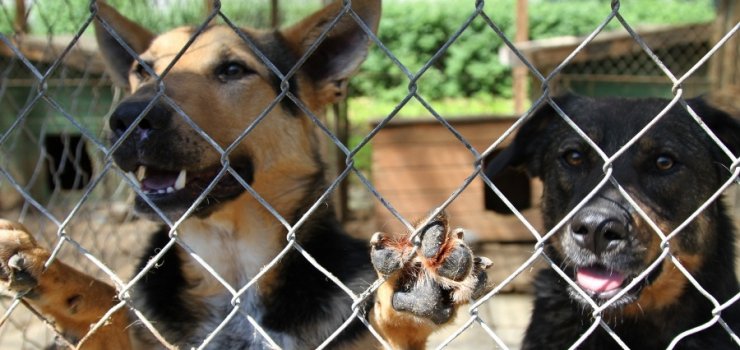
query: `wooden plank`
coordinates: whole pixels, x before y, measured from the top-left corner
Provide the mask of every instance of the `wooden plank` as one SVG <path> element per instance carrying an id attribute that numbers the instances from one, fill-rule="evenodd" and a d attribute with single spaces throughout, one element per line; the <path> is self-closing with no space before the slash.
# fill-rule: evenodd
<path id="1" fill-rule="evenodd" d="M 454 202 L 447 211 L 450 218 L 450 222 L 453 227 L 461 227 L 469 231 L 469 239 L 473 241 L 498 242 L 528 242 L 534 240 L 534 236 L 527 230 L 525 225 L 515 216 L 498 214 L 488 211 L 481 211 L 471 210 L 464 212 L 453 210 Z M 376 208 L 376 225 L 380 231 L 398 233 L 405 232 L 405 226 L 384 207 L 379 204 Z M 424 218 L 433 207 L 417 206 L 420 211 L 412 212 L 400 212 L 405 219 L 411 222 Z M 532 209 L 522 212 L 526 219 L 536 229 L 541 231 L 541 216 L 538 210 Z"/>
<path id="2" fill-rule="evenodd" d="M 410 189 L 387 189 L 380 187 L 380 184 L 374 183 L 375 187 L 383 197 L 387 201 L 397 208 L 403 208 L 403 210 L 418 211 L 418 207 L 427 208 L 432 208 L 441 204 L 448 198 L 459 188 L 459 185 L 448 188 L 438 188 L 426 190 Z M 485 195 L 484 191 L 485 185 L 481 179 L 474 179 L 463 192 L 458 195 L 453 204 L 464 203 L 463 211 L 470 210 L 483 210 L 485 207 Z M 533 207 L 539 205 L 541 199 L 542 185 L 540 181 L 532 180 L 530 183 L 531 202 Z"/>
<path id="3" fill-rule="evenodd" d="M 440 167 L 428 168 L 411 167 L 398 169 L 373 171 L 373 185 L 380 191 L 418 191 L 454 189 L 462 185 L 465 179 L 473 173 L 472 167 Z M 474 182 L 478 182 L 482 183 L 482 179 Z"/>
<path id="4" fill-rule="evenodd" d="M 475 158 L 469 150 L 461 145 L 457 146 L 455 145 L 440 143 L 442 144 L 407 144 L 402 147 L 395 144 L 386 144 L 374 146 L 372 157 L 373 172 L 380 170 L 415 167 L 448 167 L 452 166 L 467 167 L 472 171 Z"/>
<path id="5" fill-rule="evenodd" d="M 402 213 L 423 213 L 444 203 L 451 195 L 454 189 L 444 190 L 416 191 L 386 191 L 378 189 L 383 198 L 397 210 Z M 449 212 L 456 211 L 460 212 L 475 211 L 485 211 L 484 200 L 481 189 L 474 187 L 483 187 L 479 184 L 471 183 L 470 187 L 461 193 L 454 201 L 448 209 Z"/>
<path id="6" fill-rule="evenodd" d="M 711 36 L 710 23 L 677 26 L 672 25 L 648 26 L 637 28 L 637 32 L 649 47 L 653 50 L 675 46 L 681 44 L 710 41 Z M 560 37 L 530 41 L 516 45 L 520 52 L 533 64 L 537 67 L 553 67 L 559 64 L 578 47 L 586 37 L 564 36 Z M 639 53 L 641 49 L 625 29 L 601 33 L 578 54 L 574 57 L 571 63 L 582 62 Z M 502 48 L 500 55 L 503 61 L 513 66 L 522 66 L 522 62 L 507 48 Z"/>
<path id="7" fill-rule="evenodd" d="M 387 126 L 371 140 L 373 146 L 380 145 L 388 143 L 393 144 L 398 144 L 419 143 L 423 144 L 444 143 L 451 143 L 462 144 L 450 131 L 440 124 L 433 124 L 421 123 L 406 123 L 395 125 L 392 123 Z M 452 121 L 451 124 L 468 142 L 480 145 L 486 145 L 490 144 L 494 141 L 510 127 L 516 119 L 511 118 L 501 119 L 492 119 L 482 119 L 476 122 L 457 122 Z"/>

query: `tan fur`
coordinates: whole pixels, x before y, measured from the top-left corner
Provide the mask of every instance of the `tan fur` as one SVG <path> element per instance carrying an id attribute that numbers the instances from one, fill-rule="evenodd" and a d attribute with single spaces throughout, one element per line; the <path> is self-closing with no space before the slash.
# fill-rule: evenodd
<path id="1" fill-rule="evenodd" d="M 400 276 L 394 275 L 384 282 L 376 293 L 376 302 L 371 315 L 370 320 L 382 336 L 386 339 L 393 349 L 416 350 L 421 349 L 425 349 L 428 336 L 438 328 L 430 321 L 420 319 L 409 314 L 403 314 L 398 312 L 392 307 L 391 302 L 395 284 Z"/>
<path id="2" fill-rule="evenodd" d="M 642 290 L 638 300 L 626 306 L 623 310 L 624 316 L 633 316 L 638 317 L 643 315 L 647 310 L 654 311 L 660 310 L 675 303 L 683 292 L 685 288 L 693 288 L 688 283 L 686 276 L 676 267 L 669 257 L 662 264 L 662 271 L 658 279 Z M 695 271 L 699 266 L 701 262 L 701 256 L 692 255 L 694 256 L 679 256 L 678 258 L 682 265 L 690 271 Z"/>
<path id="3" fill-rule="evenodd" d="M 75 336 L 78 340 L 87 335 L 93 325 L 112 307 L 117 303 L 114 288 L 56 260 L 44 271 L 44 265 L 51 255 L 47 250 L 38 246 L 34 238 L 23 225 L 0 219 L 0 260 L 7 261 L 14 255 L 20 256 L 24 262 L 25 270 L 37 279 L 37 286 L 32 290 L 26 300 L 35 308 L 55 321 L 56 328 L 62 334 Z M 125 349 L 130 347 L 128 335 L 122 331 L 128 323 L 125 307 L 112 314 L 111 320 L 88 337 L 84 345 L 84 349 L 107 349 L 114 348 Z M 22 287 L 11 284 L 7 288 L 20 292 L 27 292 Z"/>

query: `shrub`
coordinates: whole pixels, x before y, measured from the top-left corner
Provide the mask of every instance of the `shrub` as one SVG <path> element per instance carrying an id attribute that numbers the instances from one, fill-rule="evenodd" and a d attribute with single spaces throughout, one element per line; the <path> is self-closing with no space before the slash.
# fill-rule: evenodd
<path id="1" fill-rule="evenodd" d="M 507 97 L 511 95 L 511 70 L 499 62 L 498 51 L 503 42 L 480 16 L 476 17 L 458 39 L 436 60 L 427 67 L 425 65 L 475 11 L 475 0 L 386 0 L 384 5 L 379 37 L 384 44 L 400 61 L 413 76 L 423 68 L 425 72 L 417 81 L 417 91 L 427 100 L 437 100 L 446 97 L 474 97 L 481 94 Z M 565 35 L 584 35 L 594 30 L 610 12 L 610 0 L 529 0 L 530 37 L 536 39 Z M 677 24 L 709 21 L 714 17 L 713 0 L 622 0 L 620 12 L 633 27 L 643 24 Z M 409 92 L 409 77 L 379 49 L 373 49 L 351 87 L 354 94 L 389 101 L 399 101 Z M 184 24 L 197 24 L 203 21 L 204 9 L 202 0 L 180 0 L 176 6 L 153 5 L 151 0 L 108 0 L 111 4 L 127 15 L 134 18 L 152 30 L 158 31 Z M 72 33 L 78 31 L 89 16 L 89 0 L 40 0 L 32 2 L 30 22 L 33 32 L 40 34 Z M 223 1 L 222 12 L 235 23 L 248 23 L 255 26 L 268 26 L 269 2 L 262 0 Z M 488 0 L 484 12 L 512 39 L 514 34 L 514 0 Z M 283 22 L 290 23 L 320 6 L 318 1 L 313 2 L 282 0 L 281 5 Z M 11 33 L 13 5 L 0 5 L 0 30 L 4 33 Z M 614 19 L 607 29 L 620 28 L 620 24 Z"/>
<path id="2" fill-rule="evenodd" d="M 474 97 L 479 94 L 491 94 L 504 97 L 511 97 L 511 70 L 499 63 L 498 52 L 503 42 L 481 17 L 476 17 L 471 24 L 438 60 L 434 61 L 418 82 L 418 91 L 425 99 L 434 100 L 446 97 Z M 390 3 L 386 2 L 378 36 L 384 44 L 412 74 L 416 74 L 424 65 L 462 25 L 474 11 L 474 0 L 408 0 Z M 609 1 L 597 0 L 529 0 L 530 38 L 537 39 L 566 35 L 586 35 L 602 23 L 611 11 Z M 678 24 L 710 21 L 714 16 L 712 0 L 689 1 L 681 0 L 622 0 L 620 12 L 632 27 L 647 24 Z M 358 77 L 353 80 L 352 86 L 354 94 L 388 100 L 400 101 L 408 92 L 409 79 L 381 50 L 375 49 L 370 54 Z M 483 10 L 511 40 L 514 35 L 514 0 L 488 1 Z M 606 30 L 620 28 L 621 24 L 614 18 Z"/>

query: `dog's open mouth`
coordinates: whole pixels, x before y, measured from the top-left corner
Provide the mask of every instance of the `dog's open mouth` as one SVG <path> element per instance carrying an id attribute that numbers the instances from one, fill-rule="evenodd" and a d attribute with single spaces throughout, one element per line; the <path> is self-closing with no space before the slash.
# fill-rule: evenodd
<path id="1" fill-rule="evenodd" d="M 623 273 L 600 265 L 594 265 L 590 266 L 576 267 L 575 276 L 576 283 L 589 294 L 593 297 L 600 299 L 609 299 L 618 293 L 628 284 L 631 279 Z"/>
<path id="2" fill-rule="evenodd" d="M 144 195 L 162 211 L 176 213 L 181 213 L 192 205 L 206 190 L 223 169 L 221 163 L 213 166 L 197 170 L 180 169 L 175 171 L 151 166 L 139 165 L 135 173 L 129 173 L 129 177 L 134 181 Z M 205 209 L 219 203 L 236 197 L 246 190 L 244 186 L 233 176 L 227 171 L 207 193 L 196 209 L 196 213 L 201 212 Z M 246 160 L 232 166 L 246 184 L 251 184 L 253 175 L 252 163 Z M 137 198 L 136 209 L 140 212 L 151 212 L 152 208 L 142 198 Z"/>

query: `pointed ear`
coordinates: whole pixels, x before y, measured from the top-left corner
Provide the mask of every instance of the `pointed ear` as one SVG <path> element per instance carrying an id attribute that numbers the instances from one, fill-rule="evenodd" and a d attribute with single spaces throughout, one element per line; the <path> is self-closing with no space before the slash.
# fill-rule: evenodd
<path id="1" fill-rule="evenodd" d="M 700 97 L 686 101 L 702 120 L 732 153 L 736 156 L 740 155 L 740 120 L 734 118 L 727 113 L 711 106 L 702 98 Z M 720 158 L 726 159 L 725 155 Z"/>
<path id="2" fill-rule="evenodd" d="M 128 74 L 134 59 L 128 52 L 110 32 L 103 25 L 101 21 L 105 22 L 116 34 L 121 39 L 136 53 L 142 53 L 148 48 L 155 36 L 154 34 L 120 14 L 108 4 L 102 1 L 96 1 L 97 9 L 98 9 L 94 23 L 96 36 L 100 52 L 111 76 L 115 84 L 125 89 L 129 89 Z"/>
<path id="3" fill-rule="evenodd" d="M 333 103 L 341 100 L 346 96 L 347 82 L 367 56 L 370 41 L 368 35 L 349 13 L 345 13 L 327 35 L 300 69 L 315 83 L 321 99 L 324 103 Z M 290 46 L 299 57 L 303 55 L 343 9 L 343 1 L 339 0 L 292 26 L 281 31 Z M 373 33 L 377 33 L 381 12 L 381 0 L 352 0 L 352 9 Z"/>

